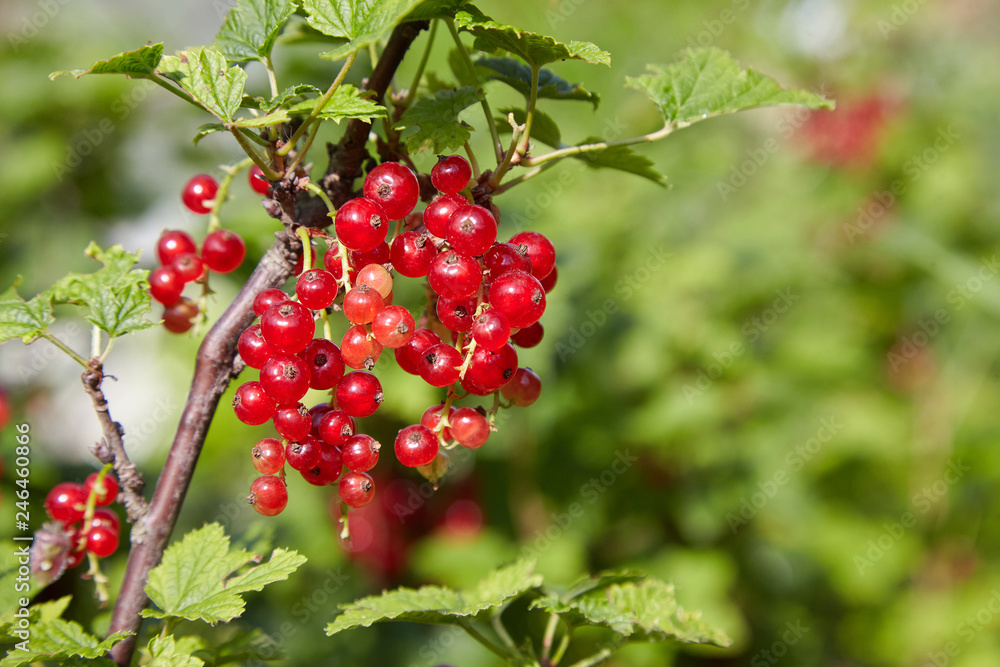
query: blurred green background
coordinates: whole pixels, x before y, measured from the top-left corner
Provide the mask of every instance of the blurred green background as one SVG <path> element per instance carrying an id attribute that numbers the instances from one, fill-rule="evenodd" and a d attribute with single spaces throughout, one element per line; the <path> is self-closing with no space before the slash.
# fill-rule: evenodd
<path id="1" fill-rule="evenodd" d="M 466 583 L 519 554 L 531 554 L 554 583 L 586 571 L 628 565 L 676 583 L 679 599 L 734 637 L 730 650 L 655 645 L 629 647 L 609 665 L 995 665 L 1000 661 L 1000 520 L 997 511 L 1000 306 L 998 239 L 1000 5 L 991 0 L 736 0 L 712 1 L 484 0 L 480 8 L 497 18 L 562 39 L 592 40 L 612 53 L 612 69 L 564 62 L 553 69 L 603 95 L 599 109 L 575 102 L 542 102 L 570 142 L 607 131 L 623 137 L 657 129 L 658 110 L 623 81 L 693 45 L 727 48 L 745 65 L 837 99 L 838 110 L 811 115 L 793 108 L 768 109 L 707 121 L 640 150 L 668 177 L 669 190 L 626 174 L 564 164 L 499 198 L 502 237 L 523 225 L 548 234 L 559 251 L 559 283 L 549 298 L 545 341 L 520 356 L 542 376 L 543 396 L 535 406 L 507 414 L 487 447 L 462 458 L 437 494 L 385 455 L 379 467 L 377 500 L 358 517 L 354 555 L 340 546 L 328 492 L 292 482 L 288 509 L 277 519 L 263 521 L 243 501 L 254 473 L 247 452 L 265 429 L 239 425 L 223 399 L 175 534 L 217 519 L 238 539 L 297 548 L 310 559 L 302 572 L 251 598 L 243 622 L 262 627 L 293 664 L 488 665 L 493 657 L 455 631 L 398 624 L 326 638 L 321 632 L 339 604 L 399 583 Z M 189 175 L 235 161 L 239 150 L 221 135 L 190 143 L 203 116 L 153 87 L 109 77 L 49 81 L 45 75 L 162 39 L 168 52 L 211 40 L 227 3 L 5 0 L 0 9 L 0 285 L 23 275 L 22 294 L 33 295 L 69 270 L 91 270 L 81 252 L 90 240 L 150 251 L 162 228 L 183 228 L 201 238 L 206 222 L 183 211 L 177 194 Z M 46 488 L 63 479 L 81 479 L 95 466 L 86 449 L 100 434 L 74 365 L 41 344 L 10 343 L 0 347 L 0 378 L 15 404 L 13 422 L 31 424 L 36 515 Z M 166 454 L 190 378 L 197 341 L 156 329 L 117 343 L 107 368 L 119 381 L 105 384 L 113 411 L 150 483 Z M 440 398 L 385 358 L 378 365 L 389 398 L 366 428 L 384 443 Z M 267 248 L 274 227 L 241 177 L 222 221 L 248 239 L 250 260 Z M 317 65 L 315 45 L 277 50 L 279 81 L 329 82 L 334 69 Z M 76 594 L 71 614 L 101 632 L 109 620 L 74 572 L 44 595 Z M 0 535 L 13 525 L 11 426 L 3 432 L 4 483 Z M 249 260 L 240 272 L 213 281 L 217 317 L 253 265 Z M 87 328 L 67 318 L 53 329 L 70 345 L 87 350 Z M 450 79 L 443 39 L 428 67 Z M 125 550 L 108 562 L 114 588 L 124 567 Z M 517 99 L 493 83 L 497 108 Z M 479 109 L 468 110 L 467 121 L 484 130 Z M 415 283 L 398 301 L 417 306 Z M 411 60 L 397 78 L 404 87 L 415 69 Z M 251 87 L 262 87 L 263 72 L 251 67 Z"/>

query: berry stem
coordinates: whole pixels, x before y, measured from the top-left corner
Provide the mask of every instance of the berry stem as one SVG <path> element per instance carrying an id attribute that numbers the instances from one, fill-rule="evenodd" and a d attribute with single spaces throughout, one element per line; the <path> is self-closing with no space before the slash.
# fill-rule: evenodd
<path id="1" fill-rule="evenodd" d="M 520 656 L 518 652 L 511 653 L 506 649 L 499 646 L 487 638 L 480 632 L 465 618 L 459 618 L 460 627 L 475 640 L 496 655 L 507 662 L 514 664 L 520 662 Z"/>
<path id="2" fill-rule="evenodd" d="M 517 654 L 519 652 L 517 647 L 506 628 L 503 624 L 501 616 L 499 612 L 491 616 L 490 622 L 492 627 L 506 647 L 513 653 Z"/>
<path id="3" fill-rule="evenodd" d="M 550 653 L 559 621 L 559 616 L 553 612 L 549 617 L 544 634 L 543 638 L 541 656 L 540 662 L 542 667 L 552 667 L 559 662 L 550 660 Z"/>
<path id="4" fill-rule="evenodd" d="M 302 149 L 297 152 L 295 158 L 285 171 L 286 176 L 291 176 L 295 171 L 298 166 L 311 147 L 313 143 L 321 125 L 320 123 L 314 123 L 312 128 Z"/>
<path id="5" fill-rule="evenodd" d="M 269 54 L 265 59 L 264 63 L 267 73 L 272 97 L 276 97 L 279 92 L 272 60 Z"/>
<path id="6" fill-rule="evenodd" d="M 255 164 L 260 167 L 265 177 L 271 181 L 276 181 L 281 179 L 281 174 L 273 170 L 265 159 L 250 144 L 239 128 L 230 125 L 229 129 L 241 147 Z"/>
<path id="7" fill-rule="evenodd" d="M 312 266 L 312 252 L 311 239 L 309 233 L 308 228 L 304 227 L 300 227 L 295 231 L 296 235 L 300 240 L 302 244 L 303 250 L 302 254 L 304 271 L 309 270 Z"/>
<path id="8" fill-rule="evenodd" d="M 512 112 L 508 116 L 512 131 L 512 136 L 510 145 L 504 155 L 502 162 L 490 179 L 490 184 L 494 189 L 500 182 L 509 169 L 514 156 L 516 154 L 520 137 L 525 130 L 526 125 L 518 125 L 514 120 Z"/>
<path id="9" fill-rule="evenodd" d="M 530 167 L 540 165 L 553 160 L 589 152 L 604 150 L 611 148 L 653 142 L 668 136 L 674 131 L 685 126 L 668 124 L 659 130 L 645 135 L 622 140 L 607 142 L 601 142 L 564 147 L 537 157 L 525 157 L 521 162 L 522 166 Z"/>
<path id="10" fill-rule="evenodd" d="M 472 167 L 474 180 L 478 182 L 481 173 L 477 159 L 468 141 L 464 143 L 464 148 L 469 159 L 470 165 Z"/>
<path id="11" fill-rule="evenodd" d="M 597 653 L 578 661 L 568 667 L 594 667 L 607 659 L 613 654 L 613 650 L 610 648 L 605 648 Z"/>
<path id="12" fill-rule="evenodd" d="M 341 503 L 341 517 L 339 520 L 342 524 L 342 528 L 340 534 L 340 539 L 347 541 L 351 540 L 349 525 L 349 518 L 350 508 L 343 500 Z"/>
<path id="13" fill-rule="evenodd" d="M 332 97 L 343 81 L 358 55 L 356 50 L 348 54 L 336 78 L 323 96 L 317 103 L 310 115 L 306 118 L 282 148 L 277 151 L 277 154 L 283 156 L 288 154 L 302 136 L 310 124 L 315 121 L 317 117 Z M 270 180 L 278 180 L 276 177 Z"/>
<path id="14" fill-rule="evenodd" d="M 336 216 L 336 208 L 327 194 L 323 191 L 324 190 L 311 181 L 310 181 L 305 183 L 304 187 L 318 196 L 325 204 L 328 210 L 328 216 L 332 219 Z M 303 266 L 307 266 L 305 263 Z"/>
<path id="15" fill-rule="evenodd" d="M 453 19 L 448 18 L 445 21 L 456 44 L 460 56 L 468 70 L 477 92 L 481 97 L 481 102 L 490 132 L 494 151 L 498 165 L 503 161 L 504 154 L 502 146 L 489 103 L 486 98 L 482 83 L 480 81 L 474 65 L 465 46 L 460 37 Z"/>
<path id="16" fill-rule="evenodd" d="M 88 570 L 84 577 L 92 578 L 95 584 L 97 598 L 102 608 L 109 598 L 107 586 L 108 579 L 101 571 L 98 557 L 92 553 L 87 552 L 88 566 Z"/>
<path id="17" fill-rule="evenodd" d="M 224 165 L 220 167 L 225 174 L 219 182 L 218 189 L 211 208 L 209 223 L 207 231 L 210 233 L 221 228 L 220 212 L 223 204 L 228 198 L 228 191 L 231 183 L 237 173 L 242 170 L 250 167 L 253 161 L 250 157 L 234 165 L 230 166 Z"/>
<path id="18" fill-rule="evenodd" d="M 518 147 L 518 153 L 523 155 L 528 151 L 530 134 L 532 127 L 535 110 L 537 102 L 537 94 L 540 66 L 533 65 L 531 69 L 531 88 L 527 104 L 525 126 L 521 141 Z"/>
<path id="19" fill-rule="evenodd" d="M 423 54 L 419 63 L 412 83 L 405 98 L 400 103 L 400 108 L 404 110 L 409 107 L 414 99 L 425 69 L 435 40 L 436 32 L 439 20 L 435 19 L 431 23 L 429 31 L 428 41 Z"/>

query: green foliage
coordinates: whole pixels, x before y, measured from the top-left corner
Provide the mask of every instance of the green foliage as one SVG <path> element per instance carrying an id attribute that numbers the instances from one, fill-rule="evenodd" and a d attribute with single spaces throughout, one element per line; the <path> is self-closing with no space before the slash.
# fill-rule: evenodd
<path id="1" fill-rule="evenodd" d="M 105 60 L 99 61 L 87 69 L 62 70 L 51 73 L 48 78 L 53 79 L 66 74 L 79 78 L 86 74 L 124 74 L 130 77 L 150 77 L 154 75 L 157 67 L 160 62 L 163 50 L 163 43 L 141 46 L 135 50 L 118 54 Z"/>
<path id="2" fill-rule="evenodd" d="M 199 47 L 192 50 L 182 52 L 175 56 L 164 56 L 157 70 L 163 75 L 177 82 L 199 104 L 212 114 L 227 122 L 231 121 L 241 105 L 247 74 L 241 67 L 235 66 L 229 67 L 225 55 L 214 47 Z"/>
<path id="3" fill-rule="evenodd" d="M 203 660 L 197 658 L 181 648 L 171 635 L 162 636 L 156 636 L 149 642 L 148 649 L 151 659 L 148 667 L 200 667 L 205 664 Z"/>
<path id="4" fill-rule="evenodd" d="M 306 13 L 306 18 L 310 26 L 328 36 L 344 40 L 344 44 L 323 56 L 332 59 L 340 59 L 348 54 L 383 38 L 415 8 L 421 3 L 416 0 L 386 0 L 375 2 L 368 0 L 302 0 L 302 5 Z M 428 7 L 433 14 L 441 3 L 436 1 Z"/>
<path id="5" fill-rule="evenodd" d="M 766 106 L 794 104 L 812 108 L 832 109 L 833 103 L 819 95 L 807 91 L 783 89 L 774 79 L 752 69 L 741 69 L 738 62 L 723 50 L 716 48 L 686 49 L 682 61 L 669 65 L 648 65 L 649 74 L 627 78 L 629 86 L 645 91 L 660 108 L 668 125 L 679 127 L 713 116 Z"/>
<path id="6" fill-rule="evenodd" d="M 295 4 L 289 0 L 239 0 L 227 15 L 213 43 L 231 64 L 239 64 L 254 60 L 268 63 L 272 48 L 285 23 L 295 10 Z"/>
<path id="7" fill-rule="evenodd" d="M 659 185 L 665 185 L 665 177 L 654 168 L 654 162 L 648 157 L 638 154 L 630 146 L 613 146 L 602 150 L 583 153 L 572 156 L 583 161 L 592 169 L 608 168 L 634 174 L 650 180 Z M 601 137 L 588 137 L 579 145 L 593 145 L 602 141 Z"/>
<path id="8" fill-rule="evenodd" d="M 183 539 L 167 548 L 161 563 L 150 574 L 146 589 L 150 599 L 160 610 L 147 609 L 142 612 L 144 616 L 158 618 L 175 617 L 212 623 L 231 620 L 243 614 L 245 602 L 241 594 L 250 591 L 259 591 L 267 584 L 287 579 L 306 559 L 293 551 L 275 549 L 269 561 L 250 567 L 241 574 L 234 574 L 249 563 L 260 563 L 260 558 L 242 549 L 231 549 L 229 539 L 219 524 L 210 524 L 186 534 Z"/>
<path id="9" fill-rule="evenodd" d="M 532 78 L 530 67 L 512 58 L 497 58 L 480 58 L 475 61 L 475 65 L 487 72 L 487 79 L 499 81 L 509 85 L 527 98 L 530 94 Z M 600 96 L 576 84 L 572 84 L 547 69 L 541 68 L 538 74 L 537 99 L 577 100 L 590 102 L 596 110 L 600 100 Z"/>
<path id="10" fill-rule="evenodd" d="M 454 90 L 440 90 L 432 97 L 420 97 L 403 115 L 396 129 L 405 130 L 402 137 L 411 153 L 415 153 L 428 150 L 438 153 L 459 149 L 470 139 L 472 127 L 457 118 L 462 111 L 483 98 L 471 85 Z"/>
<path id="11" fill-rule="evenodd" d="M 0 342 L 4 342 L 13 338 L 20 338 L 25 344 L 29 344 L 45 334 L 48 326 L 56 321 L 51 312 L 51 298 L 41 295 L 26 302 L 18 295 L 16 289 L 21 280 L 0 295 Z"/>
<path id="12" fill-rule="evenodd" d="M 86 632 L 78 623 L 55 618 L 44 620 L 40 618 L 30 627 L 30 641 L 26 642 L 26 650 L 17 649 L 10 652 L 0 663 L 0 667 L 18 667 L 43 660 L 56 660 L 63 664 L 73 664 L 70 659 L 81 658 L 88 660 L 87 664 L 103 666 L 114 666 L 113 662 L 103 657 L 113 646 L 127 637 L 131 633 L 115 633 L 101 640 Z"/>

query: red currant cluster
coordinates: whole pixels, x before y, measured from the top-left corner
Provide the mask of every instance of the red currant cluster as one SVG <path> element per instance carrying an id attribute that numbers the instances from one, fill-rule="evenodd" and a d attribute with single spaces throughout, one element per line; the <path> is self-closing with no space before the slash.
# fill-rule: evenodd
<path id="1" fill-rule="evenodd" d="M 119 485 L 112 475 L 98 473 L 91 473 L 83 484 L 64 482 L 56 485 L 46 496 L 44 507 L 49 517 L 60 524 L 62 530 L 70 536 L 66 567 L 71 568 L 79 564 L 87 553 L 99 558 L 109 557 L 119 546 L 120 526 L 118 515 L 106 507 L 113 503 L 118 495 Z"/>
<path id="2" fill-rule="evenodd" d="M 528 368 L 520 368 L 512 342 L 527 348 L 540 342 L 547 292 L 556 282 L 555 249 L 550 241 L 536 232 L 520 232 L 505 243 L 497 243 L 497 222 L 488 208 L 470 203 L 460 192 L 466 190 L 472 175 L 469 163 L 460 156 L 443 157 L 431 171 L 431 183 L 441 192 L 420 215 L 410 215 L 419 200 L 419 184 L 413 172 L 400 163 L 385 162 L 366 175 L 361 196 L 345 203 L 335 214 L 336 238 L 329 238 L 322 269 L 312 268 L 297 276 L 294 300 L 277 288 L 257 294 L 252 307 L 260 320 L 242 333 L 237 349 L 246 365 L 260 370 L 259 379 L 239 386 L 233 404 L 238 419 L 254 426 L 271 420 L 280 438 L 264 438 L 252 448 L 254 467 L 264 475 L 253 482 L 249 502 L 263 515 L 278 515 L 288 502 L 283 470 L 286 463 L 314 485 L 338 484 L 340 498 L 348 507 L 360 507 L 370 502 L 375 489 L 369 472 L 379 460 L 380 443 L 357 430 L 355 419 L 372 415 L 384 399 L 380 380 L 371 372 L 386 347 L 394 350 L 398 366 L 437 388 L 449 387 L 445 402 L 428 408 L 418 423 L 400 430 L 393 450 L 402 465 L 417 468 L 432 465 L 444 450 L 458 445 L 477 449 L 488 440 L 501 395 L 515 406 L 529 406 L 540 396 L 540 378 Z M 393 271 L 407 277 L 428 277 L 430 301 L 418 324 L 404 306 L 393 305 Z M 328 313 L 332 310 L 342 311 L 350 326 L 337 347 L 329 338 Z M 493 409 L 451 406 L 459 396 L 496 394 Z M 309 409 L 300 401 L 309 389 L 331 390 L 332 400 Z M 324 323 L 324 336 L 316 338 L 315 312 Z M 394 238 L 387 243 L 391 221 L 398 221 Z"/>

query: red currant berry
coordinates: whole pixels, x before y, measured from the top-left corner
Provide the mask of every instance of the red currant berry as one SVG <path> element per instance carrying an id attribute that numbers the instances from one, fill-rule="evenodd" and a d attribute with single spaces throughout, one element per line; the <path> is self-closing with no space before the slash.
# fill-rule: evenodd
<path id="1" fill-rule="evenodd" d="M 309 369 L 311 378 L 310 387 L 314 389 L 324 390 L 333 388 L 343 376 L 344 370 L 344 362 L 339 348 L 329 340 L 323 339 L 314 339 L 301 354 Z"/>
<path id="2" fill-rule="evenodd" d="M 537 278 L 522 271 L 514 271 L 502 275 L 494 280 L 489 290 L 489 303 L 497 310 L 506 316 L 511 327 L 520 329 L 536 323 L 544 312 L 546 304 L 545 292 Z"/>
<path id="3" fill-rule="evenodd" d="M 380 382 L 373 374 L 363 371 L 354 371 L 346 374 L 336 388 L 336 401 L 341 410 L 353 417 L 366 417 L 372 415 L 378 408 L 384 398 Z"/>
<path id="4" fill-rule="evenodd" d="M 52 519 L 67 525 L 75 523 L 83 518 L 84 513 L 89 494 L 80 483 L 62 482 L 53 487 L 47 495 L 44 502 L 44 506 L 47 513 Z"/>
<path id="5" fill-rule="evenodd" d="M 185 253 L 175 258 L 170 265 L 176 270 L 184 284 L 198 280 L 205 274 L 204 263 L 199 255 L 192 253 Z"/>
<path id="6" fill-rule="evenodd" d="M 238 419 L 242 422 L 249 425 L 262 425 L 272 418 L 277 404 L 264 390 L 260 382 L 252 381 L 243 384 L 237 390 L 233 402 L 234 410 Z"/>
<path id="7" fill-rule="evenodd" d="M 501 390 L 502 395 L 518 407 L 526 407 L 536 403 L 542 389 L 540 379 L 530 368 L 518 368 L 513 377 Z"/>
<path id="8" fill-rule="evenodd" d="M 435 188 L 444 193 L 458 193 L 466 187 L 472 175 L 472 170 L 468 161 L 460 155 L 445 156 L 439 157 L 439 161 L 431 170 L 431 182 Z"/>
<path id="9" fill-rule="evenodd" d="M 410 169 L 397 162 L 386 162 L 376 167 L 366 176 L 363 186 L 363 196 L 367 199 L 378 204 L 384 211 L 390 220 L 399 220 L 403 218 L 413 210 L 419 199 L 419 185 L 416 177 Z"/>
<path id="10" fill-rule="evenodd" d="M 276 431 L 284 438 L 291 441 L 298 441 L 308 436 L 312 426 L 312 420 L 307 408 L 301 403 L 279 405 L 276 409 L 272 421 Z"/>
<path id="11" fill-rule="evenodd" d="M 372 322 L 372 329 L 375 339 L 382 345 L 391 349 L 395 349 L 407 344 L 414 334 L 415 326 L 414 318 L 404 306 L 393 305 L 384 308 L 376 314 Z"/>
<path id="12" fill-rule="evenodd" d="M 459 368 L 463 362 L 461 353 L 451 345 L 439 344 L 428 349 L 423 356 L 419 374 L 422 379 L 429 384 L 436 387 L 445 387 L 459 380 Z"/>
<path id="13" fill-rule="evenodd" d="M 392 291 L 393 284 L 391 276 L 385 268 L 381 265 L 372 265 L 370 264 L 359 271 L 356 282 L 358 286 L 365 285 L 376 291 L 389 303 Z"/>
<path id="14" fill-rule="evenodd" d="M 456 332 L 468 332 L 472 328 L 477 301 L 474 297 L 456 300 L 440 297 L 437 302 L 436 311 L 439 320 L 450 330 Z"/>
<path id="15" fill-rule="evenodd" d="M 339 255 L 339 244 L 334 240 L 332 244 L 325 254 L 323 260 L 325 268 L 333 274 L 338 281 L 342 281 L 344 277 L 343 274 L 343 264 Z M 348 278 L 351 284 L 356 284 L 357 270 L 349 266 L 349 273 Z"/>
<path id="16" fill-rule="evenodd" d="M 446 226 L 446 239 L 453 249 L 460 254 L 468 256 L 475 256 L 482 255 L 495 243 L 497 235 L 497 223 L 490 211 L 483 207 L 476 205 L 467 205 L 456 210 L 451 216 Z"/>
<path id="17" fill-rule="evenodd" d="M 357 434 L 348 439 L 341 449 L 343 463 L 348 469 L 354 472 L 366 472 L 375 467 L 379 458 L 380 443 L 367 434 Z"/>
<path id="18" fill-rule="evenodd" d="M 432 290 L 439 295 L 447 298 L 457 300 L 473 296 L 481 284 L 482 275 L 480 266 L 476 260 L 470 257 L 459 254 L 453 251 L 447 251 L 439 254 L 432 263 L 428 278 Z"/>
<path id="19" fill-rule="evenodd" d="M 179 230 L 170 230 L 163 232 L 157 243 L 157 256 L 161 265 L 169 265 L 179 256 L 185 254 L 197 254 L 197 247 L 195 242 L 190 235 L 183 231 Z"/>
<path id="20" fill-rule="evenodd" d="M 472 449 L 479 448 L 488 441 L 490 434 L 489 421 L 478 411 L 469 407 L 460 407 L 455 410 L 449 419 L 453 436 L 460 445 Z"/>
<path id="21" fill-rule="evenodd" d="M 396 438 L 394 446 L 396 456 L 400 463 L 408 467 L 414 468 L 431 463 L 436 458 L 439 448 L 438 440 L 431 430 L 422 425 L 411 425 L 401 430 Z"/>
<path id="22" fill-rule="evenodd" d="M 345 295 L 343 302 L 343 312 L 348 321 L 356 325 L 371 323 L 376 313 L 385 307 L 385 301 L 379 292 L 365 284 L 358 284 L 358 286 L 348 291 Z"/>
<path id="23" fill-rule="evenodd" d="M 312 269 L 298 276 L 296 284 L 296 293 L 300 303 L 313 310 L 323 310 L 332 304 L 337 295 L 338 289 L 336 278 L 328 271 L 321 269 Z"/>
<path id="24" fill-rule="evenodd" d="M 400 367 L 406 372 L 413 375 L 419 375 L 421 361 L 423 356 L 429 348 L 442 342 L 439 336 L 428 328 L 420 328 L 415 331 L 413 336 L 407 344 L 395 349 L 395 358 Z"/>
<path id="25" fill-rule="evenodd" d="M 335 218 L 335 230 L 339 241 L 350 250 L 361 252 L 373 250 L 386 240 L 389 228 L 389 220 L 383 210 L 374 202 L 361 198 L 356 198 L 345 203 L 337 212 Z"/>
<path id="26" fill-rule="evenodd" d="M 440 238 L 445 238 L 448 220 L 456 210 L 469 204 L 468 200 L 458 194 L 444 194 L 434 199 L 426 208 L 423 213 L 423 222 L 428 232 Z"/>
<path id="27" fill-rule="evenodd" d="M 110 505 L 115 501 L 119 491 L 119 485 L 114 476 L 110 474 L 106 474 L 101 482 L 100 486 L 96 485 L 101 474 L 95 472 L 90 474 L 85 480 L 83 485 L 85 492 L 89 495 L 93 492 L 95 495 L 95 506 L 102 507 Z"/>
<path id="28" fill-rule="evenodd" d="M 511 341 L 516 345 L 523 348 L 529 348 L 534 347 L 539 344 L 543 337 L 544 333 L 544 329 L 540 321 L 521 329 L 511 336 Z"/>
<path id="29" fill-rule="evenodd" d="M 319 437 L 319 424 L 321 420 L 326 414 L 334 409 L 332 405 L 324 402 L 313 406 L 310 410 L 310 414 L 313 422 L 311 433 L 314 437 Z"/>
<path id="30" fill-rule="evenodd" d="M 324 443 L 321 447 L 319 462 L 312 468 L 302 473 L 302 477 L 310 484 L 318 486 L 325 486 L 334 483 L 340 475 L 343 467 L 340 449 L 336 447 Z"/>
<path id="31" fill-rule="evenodd" d="M 373 250 L 361 253 L 353 251 L 349 252 L 349 263 L 351 267 L 359 270 L 371 264 L 384 265 L 390 263 L 390 248 L 388 242 L 383 242 Z"/>
<path id="32" fill-rule="evenodd" d="M 489 272 L 490 280 L 494 280 L 502 274 L 516 270 L 520 270 L 531 273 L 531 262 L 526 253 L 521 251 L 518 246 L 508 243 L 500 243 L 493 246 L 484 253 L 483 260 L 484 269 Z"/>
<path id="33" fill-rule="evenodd" d="M 556 255 L 554 246 L 550 240 L 540 233 L 529 231 L 524 231 L 514 235 L 510 240 L 512 244 L 519 247 L 531 259 L 532 267 L 531 273 L 539 280 L 546 277 L 551 272 L 555 265 Z"/>
<path id="34" fill-rule="evenodd" d="M 311 311 L 302 304 L 291 301 L 287 301 L 270 306 L 261 317 L 261 331 L 266 341 L 276 353 L 296 354 L 304 350 L 313 339 L 315 332 L 315 322 Z"/>
<path id="35" fill-rule="evenodd" d="M 211 210 L 211 204 L 214 200 L 218 191 L 218 183 L 212 176 L 205 174 L 200 174 L 191 178 L 186 184 L 182 192 L 182 201 L 189 210 L 197 214 L 208 214 Z"/>
<path id="36" fill-rule="evenodd" d="M 360 325 L 354 325 L 346 331 L 341 343 L 341 352 L 344 363 L 350 368 L 372 370 L 380 357 L 383 347 L 374 337 L 370 337 L 365 327 Z"/>
<path id="37" fill-rule="evenodd" d="M 183 296 L 181 299 L 172 305 L 165 308 L 163 315 L 163 327 L 172 333 L 179 334 L 183 333 L 191 329 L 194 324 L 194 319 L 199 313 L 198 307 L 193 300 Z"/>
<path id="38" fill-rule="evenodd" d="M 101 525 L 102 526 L 93 527 L 86 533 L 86 551 L 99 558 L 105 558 L 111 556 L 117 550 L 119 543 L 119 534 L 108 527 Z"/>
<path id="39" fill-rule="evenodd" d="M 330 410 L 321 419 L 318 426 L 318 432 L 321 439 L 326 443 L 332 446 L 341 446 L 347 442 L 356 432 L 356 426 L 352 417 L 342 410 Z"/>
<path id="40" fill-rule="evenodd" d="M 202 259 L 209 270 L 222 274 L 231 272 L 241 265 L 246 255 L 246 247 L 244 242 L 238 234 L 228 230 L 220 229 L 209 234 L 202 243 Z"/>
<path id="41" fill-rule="evenodd" d="M 265 392 L 279 404 L 298 402 L 308 390 L 311 379 L 308 366 L 302 358 L 290 355 L 276 354 L 266 361 L 260 371 L 260 382 Z"/>
<path id="42" fill-rule="evenodd" d="M 286 462 L 284 445 L 277 438 L 264 438 L 257 442 L 251 452 L 254 467 L 259 472 L 266 475 L 278 473 L 282 468 Z"/>
<path id="43" fill-rule="evenodd" d="M 438 405 L 429 407 L 423 414 L 420 423 L 424 426 L 436 432 L 441 420 L 441 413 L 444 407 L 443 403 Z M 451 431 L 449 427 L 444 427 L 441 431 L 441 436 L 443 440 L 448 441 L 452 439 Z M 448 415 L 450 420 L 450 415 L 454 412 L 454 408 L 449 407 Z"/>
<path id="44" fill-rule="evenodd" d="M 255 324 L 244 330 L 239 339 L 237 348 L 240 358 L 249 366 L 259 370 L 275 353 L 268 344 L 261 333 L 261 328 L 260 324 Z"/>
<path id="45" fill-rule="evenodd" d="M 254 314 L 258 317 L 262 317 L 263 315 L 271 305 L 279 304 L 289 300 L 285 292 L 276 288 L 270 288 L 262 291 L 255 296 L 253 303 L 253 308 Z"/>
<path id="46" fill-rule="evenodd" d="M 554 287 L 558 278 L 558 268 L 555 265 L 547 276 L 540 281 L 546 293 L 549 293 Z"/>
<path id="47" fill-rule="evenodd" d="M 271 189 L 271 184 L 266 178 L 262 169 L 255 164 L 250 167 L 248 175 L 248 181 L 253 191 L 260 195 L 269 196 Z"/>
<path id="48" fill-rule="evenodd" d="M 390 258 L 393 268 L 402 275 L 408 277 L 424 277 L 430 270 L 430 265 L 438 252 L 427 235 L 414 231 L 408 231 L 401 234 L 394 239 L 390 248 Z"/>
<path id="49" fill-rule="evenodd" d="M 298 442 L 289 442 L 285 449 L 285 459 L 290 467 L 299 472 L 306 472 L 319 465 L 324 444 L 319 440 L 311 436 L 305 438 Z"/>
<path id="50" fill-rule="evenodd" d="M 478 390 L 472 393 L 479 395 L 485 395 L 501 389 L 512 379 L 518 367 L 517 353 L 509 343 L 504 345 L 496 351 L 491 351 L 477 346 L 464 377 Z"/>
<path id="51" fill-rule="evenodd" d="M 374 484 L 372 478 L 364 472 L 349 471 L 342 476 L 338 483 L 338 492 L 342 502 L 353 508 L 359 508 L 369 503 L 374 495 Z"/>
<path id="52" fill-rule="evenodd" d="M 184 282 L 177 270 L 172 266 L 159 266 L 149 274 L 150 294 L 155 300 L 168 307 L 174 305 L 180 300 L 184 287 Z"/>
<path id="53" fill-rule="evenodd" d="M 288 497 L 286 484 L 279 477 L 272 475 L 264 475 L 254 480 L 251 486 L 250 493 L 247 499 L 248 503 L 259 513 L 265 516 L 274 516 L 281 513 L 287 505 Z"/>
<path id="54" fill-rule="evenodd" d="M 507 319 L 501 312 L 490 310 L 481 314 L 472 325 L 471 330 L 472 335 L 478 346 L 488 350 L 497 350 L 504 346 L 510 337 L 511 328 Z"/>
<path id="55" fill-rule="evenodd" d="M 90 523 L 90 530 L 99 526 L 109 529 L 116 535 L 120 535 L 120 521 L 118 516 L 113 510 L 106 508 L 96 508 Z"/>

